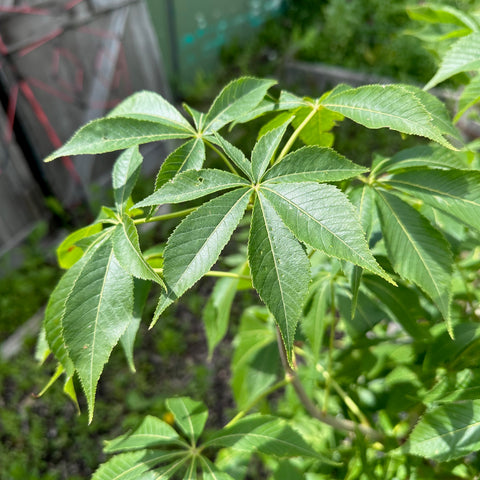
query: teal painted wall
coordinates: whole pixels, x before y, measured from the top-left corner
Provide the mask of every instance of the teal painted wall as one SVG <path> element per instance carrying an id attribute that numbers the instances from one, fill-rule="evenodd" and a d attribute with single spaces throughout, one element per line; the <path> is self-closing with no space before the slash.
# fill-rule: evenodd
<path id="1" fill-rule="evenodd" d="M 255 30 L 269 18 L 275 15 L 281 10 L 283 0 L 237 0 L 233 1 L 219 0 L 147 0 L 152 20 L 166 64 L 166 68 L 170 78 L 183 85 L 193 82 L 198 71 L 210 72 L 216 68 L 220 49 L 229 40 L 234 38 L 245 39 L 254 34 Z"/>

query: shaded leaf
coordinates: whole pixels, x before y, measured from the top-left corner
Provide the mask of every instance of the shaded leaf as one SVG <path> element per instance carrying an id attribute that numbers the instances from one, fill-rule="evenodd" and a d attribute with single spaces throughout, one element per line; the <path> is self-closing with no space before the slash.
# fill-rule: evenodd
<path id="1" fill-rule="evenodd" d="M 271 203 L 284 222 L 299 240 L 334 257 L 349 261 L 391 281 L 390 277 L 379 266 L 368 248 L 357 214 L 345 195 L 332 185 L 320 184 L 309 182 L 298 183 L 262 185 L 260 190 Z"/>
<path id="2" fill-rule="evenodd" d="M 203 480 L 233 480 L 233 478 L 227 473 L 220 470 L 211 462 L 205 457 L 201 456 L 200 461 L 203 473 Z"/>
<path id="3" fill-rule="evenodd" d="M 145 280 L 152 280 L 164 287 L 164 282 L 148 263 L 145 259 L 140 249 L 138 233 L 134 222 L 131 218 L 124 214 L 122 218 L 122 222 L 115 226 L 112 238 L 113 250 L 117 260 L 125 271 L 138 278 Z"/>
<path id="4" fill-rule="evenodd" d="M 133 304 L 133 283 L 131 275 L 124 271 L 114 256 L 112 246 L 108 242 L 101 245 L 82 266 L 81 271 L 65 303 L 65 312 L 63 320 L 63 334 L 68 353 L 77 371 L 87 398 L 89 410 L 89 419 L 92 420 L 96 388 L 99 378 L 112 350 L 126 329 L 132 316 Z"/>
<path id="5" fill-rule="evenodd" d="M 308 181 L 326 182 L 344 180 L 359 175 L 367 171 L 367 169 L 357 165 L 331 149 L 323 147 L 313 146 L 301 148 L 287 155 L 278 163 L 268 170 L 263 177 L 262 182 L 289 183 Z"/>
<path id="6" fill-rule="evenodd" d="M 343 120 L 343 115 L 323 108 L 317 108 L 315 113 L 308 123 L 304 126 L 299 135 L 300 139 L 307 145 L 316 145 L 326 147 L 330 147 L 333 145 L 334 135 L 330 132 L 333 127 L 336 126 L 337 122 Z M 310 113 L 313 107 L 304 107 L 295 111 L 295 117 L 292 122 L 293 128 L 298 128 L 299 126 L 306 118 Z"/>
<path id="7" fill-rule="evenodd" d="M 209 201 L 201 206 L 182 221 L 169 238 L 164 255 L 164 278 L 167 285 L 168 291 L 161 294 L 152 324 L 156 321 L 165 308 L 194 284 L 212 267 L 240 221 L 248 204 L 251 193 L 250 189 L 240 188 Z"/>
<path id="8" fill-rule="evenodd" d="M 231 188 L 242 186 L 248 186 L 249 184 L 246 180 L 234 174 L 222 170 L 212 169 L 202 169 L 198 170 L 189 170 L 178 174 L 148 197 L 135 205 L 136 208 L 169 203 L 179 203 L 197 199 L 215 192 Z"/>
<path id="9" fill-rule="evenodd" d="M 155 190 L 157 190 L 171 179 L 178 173 L 188 170 L 197 170 L 202 167 L 205 159 L 205 147 L 203 141 L 198 138 L 193 138 L 175 150 L 166 158 L 161 167 L 156 178 L 155 186 Z"/>
<path id="10" fill-rule="evenodd" d="M 289 360 L 291 358 L 296 326 L 301 315 L 302 309 L 308 290 L 308 285 L 310 281 L 310 265 L 306 254 L 302 247 L 282 221 L 269 202 L 263 195 L 259 193 L 253 212 L 248 248 L 248 254 L 253 284 L 263 301 L 272 313 L 280 329 Z"/>
<path id="11" fill-rule="evenodd" d="M 438 209 L 452 216 L 457 220 L 480 231 L 480 171 L 457 170 L 419 169 L 412 171 L 397 174 L 386 181 L 386 183 L 423 201 L 434 208 Z"/>
<path id="12" fill-rule="evenodd" d="M 475 17 L 458 9 L 448 5 L 434 4 L 430 4 L 410 6 L 406 9 L 411 19 L 423 22 L 451 24 L 461 27 L 466 27 L 474 31 L 478 30 L 480 27 Z"/>
<path id="13" fill-rule="evenodd" d="M 213 446 L 230 447 L 235 449 L 254 453 L 258 451 L 270 455 L 285 457 L 304 456 L 325 459 L 307 445 L 301 436 L 284 421 L 275 417 L 263 415 L 250 415 L 238 421 L 230 427 L 227 427 L 216 433 L 211 439 L 204 443 L 204 447 Z"/>
<path id="14" fill-rule="evenodd" d="M 287 119 L 282 125 L 268 132 L 259 139 L 253 148 L 251 157 L 253 177 L 254 182 L 258 182 L 266 170 L 274 156 L 285 132 L 291 120 L 292 119 Z"/>
<path id="15" fill-rule="evenodd" d="M 136 278 L 134 281 L 134 289 L 133 293 L 134 299 L 134 306 L 131 320 L 126 330 L 120 339 L 120 342 L 124 351 L 129 367 L 132 372 L 136 371 L 133 358 L 133 351 L 136 334 L 137 334 L 141 320 L 143 312 L 151 286 L 151 282 L 150 282 Z"/>
<path id="16" fill-rule="evenodd" d="M 438 461 L 449 461 L 469 454 L 476 451 L 480 448 L 480 400 L 474 400 L 457 403 L 452 403 L 435 408 L 424 415 L 417 424 L 405 444 L 401 447 L 401 451 L 407 453 Z"/>
<path id="17" fill-rule="evenodd" d="M 281 369 L 275 330 L 273 323 L 267 321 L 269 314 L 265 307 L 249 307 L 243 314 L 240 320 L 240 327 L 234 341 L 235 348 L 231 364 L 232 373 L 231 384 L 234 397 L 238 410 L 244 410 L 256 398 L 268 389 L 275 381 Z"/>
<path id="18" fill-rule="evenodd" d="M 185 435 L 194 443 L 202 433 L 208 417 L 208 411 L 203 402 L 193 400 L 187 397 L 175 397 L 166 400 L 166 406 L 174 416 L 175 422 Z"/>
<path id="19" fill-rule="evenodd" d="M 217 145 L 221 146 L 224 151 L 229 159 L 253 182 L 253 178 L 252 165 L 250 161 L 246 158 L 242 151 L 230 143 L 225 139 L 217 133 L 215 133 L 214 138 Z"/>
<path id="20" fill-rule="evenodd" d="M 107 441 L 104 449 L 105 453 L 112 453 L 130 450 L 142 449 L 162 445 L 175 445 L 186 446 L 185 442 L 182 440 L 178 434 L 170 425 L 156 417 L 147 415 L 142 421 L 139 427 L 131 433 L 119 436 L 113 440 Z"/>
<path id="21" fill-rule="evenodd" d="M 112 181 L 114 192 L 114 197 L 116 206 L 120 213 L 123 214 L 129 198 L 140 173 L 143 158 L 139 151 L 138 146 L 128 149 L 119 156 L 114 165 L 112 175 Z"/>
<path id="22" fill-rule="evenodd" d="M 480 75 L 477 74 L 465 87 L 461 94 L 458 104 L 458 111 L 454 119 L 455 122 L 459 120 L 462 115 L 470 108 L 476 104 L 480 102 Z"/>
<path id="23" fill-rule="evenodd" d="M 158 477 L 151 469 L 160 464 L 174 460 L 180 456 L 185 454 L 181 452 L 177 452 L 157 450 L 139 450 L 139 451 L 123 453 L 115 456 L 98 468 L 92 476 L 92 480 L 154 480 Z"/>
<path id="24" fill-rule="evenodd" d="M 236 120 L 250 110 L 253 110 L 263 99 L 268 89 L 277 82 L 273 80 L 258 79 L 250 77 L 243 77 L 229 83 L 219 94 L 214 101 L 205 118 L 205 133 L 211 133 L 218 130 L 228 123 Z"/>
<path id="25" fill-rule="evenodd" d="M 480 69 L 480 57 L 478 52 L 480 51 L 480 32 L 474 32 L 467 36 L 459 39 L 452 45 L 444 56 L 441 63 L 440 67 L 430 81 L 425 85 L 424 89 L 427 90 L 456 74 L 469 71 Z"/>
<path id="26" fill-rule="evenodd" d="M 393 195 L 376 189 L 382 231 L 389 257 L 395 270 L 404 278 L 417 284 L 424 292 L 428 294 L 437 306 L 449 325 L 450 319 L 452 256 L 448 244 L 440 232 L 434 229 L 426 219 L 412 207 Z"/>
<path id="27" fill-rule="evenodd" d="M 77 245 L 80 241 L 93 236 L 102 230 L 102 224 L 97 223 L 79 229 L 73 232 L 66 237 L 57 248 L 56 252 L 58 261 L 61 268 L 68 269 L 72 267 L 84 254 L 84 250 L 81 245 Z"/>
<path id="28" fill-rule="evenodd" d="M 375 170 L 377 175 L 384 172 L 388 172 L 392 173 L 410 168 L 425 167 L 437 167 L 461 169 L 468 169 L 467 153 L 463 152 L 458 152 L 447 149 L 437 145 L 422 145 L 402 150 L 386 161 L 382 163 L 381 167 Z"/>
<path id="29" fill-rule="evenodd" d="M 425 396 L 423 399 L 424 404 L 439 403 L 445 403 L 456 402 L 466 400 L 477 400 L 480 395 L 480 369 L 466 369 L 458 372 L 446 372 L 429 392 Z"/>

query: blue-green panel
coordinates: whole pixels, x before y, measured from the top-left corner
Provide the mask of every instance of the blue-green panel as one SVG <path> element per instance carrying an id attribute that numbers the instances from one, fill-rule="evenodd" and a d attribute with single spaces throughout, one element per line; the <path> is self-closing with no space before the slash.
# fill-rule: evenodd
<path id="1" fill-rule="evenodd" d="M 233 1 L 217 0 L 147 0 L 153 23 L 166 64 L 167 71 L 170 77 L 184 85 L 194 81 L 197 71 L 211 72 L 218 64 L 219 51 L 224 44 L 234 38 L 241 40 L 249 37 L 269 18 L 279 13 L 282 7 L 283 0 L 237 0 Z"/>

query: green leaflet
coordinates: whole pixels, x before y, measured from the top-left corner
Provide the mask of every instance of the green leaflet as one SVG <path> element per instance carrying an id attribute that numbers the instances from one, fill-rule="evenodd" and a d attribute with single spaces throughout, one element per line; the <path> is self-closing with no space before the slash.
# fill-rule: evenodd
<path id="1" fill-rule="evenodd" d="M 112 182 L 114 190 L 114 194 L 115 204 L 120 214 L 123 214 L 128 200 L 133 190 L 135 184 L 138 178 L 143 160 L 143 158 L 139 151 L 138 146 L 135 146 L 128 149 L 119 156 L 114 165 L 112 173 Z"/>
<path id="2" fill-rule="evenodd" d="M 142 315 L 147 299 L 151 286 L 151 282 L 134 278 L 134 288 L 133 292 L 134 298 L 134 305 L 132 315 L 129 325 L 120 339 L 120 342 L 124 351 L 129 367 L 132 372 L 136 372 L 133 356 L 133 352 L 135 339 L 142 317 Z"/>
<path id="3" fill-rule="evenodd" d="M 92 480 L 154 480 L 159 477 L 151 469 L 165 462 L 171 462 L 177 458 L 186 455 L 182 452 L 174 451 L 150 450 L 139 450 L 137 451 L 124 453 L 117 455 L 99 467 L 92 477 Z"/>
<path id="4" fill-rule="evenodd" d="M 480 51 L 480 32 L 474 32 L 469 35 L 459 39 L 452 45 L 443 58 L 439 69 L 430 81 L 425 85 L 424 89 L 427 90 L 456 74 L 469 71 L 480 69 L 480 57 L 478 52 Z"/>
<path id="5" fill-rule="evenodd" d="M 439 129 L 440 133 L 455 140 L 460 146 L 463 142 L 461 135 L 452 123 L 452 120 L 445 104 L 436 97 L 417 87 L 410 85 L 402 85 L 402 88 L 410 92 L 417 97 L 432 117 L 434 125 Z"/>
<path id="6" fill-rule="evenodd" d="M 218 145 L 221 146 L 224 151 L 229 159 L 253 182 L 253 177 L 252 166 L 251 162 L 247 159 L 241 150 L 231 144 L 225 139 L 215 132 L 214 136 L 211 140 Z"/>
<path id="7" fill-rule="evenodd" d="M 280 126 L 268 132 L 259 139 L 253 148 L 251 157 L 253 177 L 254 182 L 258 182 L 266 170 L 273 158 L 285 132 L 291 120 L 290 118 Z"/>
<path id="8" fill-rule="evenodd" d="M 168 291 L 161 294 L 152 322 L 152 326 L 165 308 L 192 286 L 212 267 L 243 216 L 249 201 L 251 189 L 240 188 L 216 198 L 202 205 L 183 220 L 169 238 L 164 255 L 164 277 Z"/>
<path id="9" fill-rule="evenodd" d="M 368 170 L 355 164 L 330 148 L 314 146 L 310 146 L 301 148 L 285 156 L 282 160 L 267 171 L 262 180 L 263 182 L 288 183 L 307 181 L 329 182 L 347 179 L 362 174 Z"/>
<path id="10" fill-rule="evenodd" d="M 185 103 L 182 104 L 182 105 L 185 111 L 190 115 L 194 122 L 196 128 L 198 132 L 202 131 L 203 127 L 203 123 L 205 115 L 204 113 L 200 112 L 194 108 Z"/>
<path id="11" fill-rule="evenodd" d="M 480 101 L 480 75 L 477 74 L 465 87 L 461 94 L 458 105 L 458 111 L 453 121 L 457 122 L 464 113 L 470 108 L 476 104 Z"/>
<path id="12" fill-rule="evenodd" d="M 206 458 L 202 456 L 200 458 L 201 466 L 203 473 L 203 480 L 235 480 L 228 473 L 221 471 L 211 462 Z"/>
<path id="13" fill-rule="evenodd" d="M 428 412 L 422 417 L 415 427 L 406 443 L 400 448 L 401 452 L 413 454 L 437 461 L 448 461 L 465 456 L 480 449 L 480 400 L 473 400 L 443 405 Z"/>
<path id="14" fill-rule="evenodd" d="M 167 182 L 173 178 L 176 174 L 190 169 L 197 170 L 202 167 L 205 159 L 205 146 L 202 140 L 198 138 L 193 138 L 172 152 L 164 161 L 158 173 L 155 184 L 155 190 L 157 190 Z"/>
<path id="15" fill-rule="evenodd" d="M 325 98 L 321 103 L 324 107 L 337 112 L 369 128 L 373 129 L 386 127 L 407 134 L 423 136 L 439 143 L 448 148 L 454 148 L 442 135 L 445 128 L 444 121 L 440 122 L 427 109 L 422 100 L 412 91 L 412 87 L 400 85 L 370 85 L 341 91 L 340 93 L 333 93 Z"/>
<path id="16" fill-rule="evenodd" d="M 86 154 L 97 154 L 119 150 L 150 142 L 170 139 L 191 137 L 195 133 L 191 128 L 181 127 L 176 125 L 162 124 L 151 121 L 134 118 L 116 117 L 107 117 L 92 121 L 81 128 L 61 147 L 48 156 L 45 160 L 47 162 L 63 156 Z"/>
<path id="17" fill-rule="evenodd" d="M 99 222 L 94 224 L 84 227 L 77 230 L 68 235 L 61 243 L 56 250 L 58 262 L 61 268 L 68 269 L 72 267 L 84 254 L 84 250 L 77 243 L 98 233 L 102 230 L 102 226 Z"/>
<path id="18" fill-rule="evenodd" d="M 313 116 L 300 132 L 300 139 L 307 145 L 317 145 L 327 147 L 333 146 L 334 136 L 331 132 L 332 128 L 336 125 L 337 121 L 342 121 L 344 117 L 340 114 L 323 108 L 318 108 Z M 299 126 L 311 112 L 313 106 L 309 106 L 295 110 L 295 117 L 292 122 L 293 128 L 298 128 Z"/>
<path id="19" fill-rule="evenodd" d="M 474 17 L 460 10 L 447 5 L 433 4 L 425 4 L 407 8 L 408 15 L 414 20 L 431 23 L 443 23 L 455 25 L 462 27 L 466 27 L 474 31 L 478 30 L 480 27 L 478 23 Z"/>
<path id="20" fill-rule="evenodd" d="M 146 415 L 139 426 L 131 433 L 119 436 L 113 440 L 107 441 L 104 449 L 105 453 L 114 453 L 123 451 L 141 449 L 163 445 L 170 445 L 172 444 L 182 446 L 186 445 L 175 430 L 169 424 L 158 418 L 150 415 Z"/>
<path id="21" fill-rule="evenodd" d="M 424 404 L 439 403 L 447 403 L 468 400 L 477 400 L 480 395 L 480 370 L 478 369 L 467 369 L 456 372 L 445 372 L 444 374 L 429 392 L 425 396 L 422 400 Z"/>
<path id="22" fill-rule="evenodd" d="M 199 170 L 190 170 L 177 174 L 173 179 L 166 183 L 151 195 L 145 199 L 136 204 L 134 208 L 171 203 L 178 203 L 197 199 L 215 192 L 231 188 L 250 185 L 247 181 L 237 175 L 222 170 L 212 169 L 201 169 Z"/>
<path id="23" fill-rule="evenodd" d="M 235 349 L 231 364 L 232 375 L 231 382 L 234 397 L 238 410 L 244 410 L 256 398 L 268 389 L 275 381 L 281 369 L 275 329 L 272 322 L 267 322 L 269 315 L 266 307 L 250 307 L 243 314 L 240 320 L 240 329 L 234 340 Z"/>
<path id="24" fill-rule="evenodd" d="M 213 133 L 229 123 L 244 115 L 249 111 L 254 109 L 263 99 L 268 89 L 277 82 L 273 80 L 266 80 L 249 77 L 243 77 L 229 83 L 219 94 L 214 101 L 204 120 L 205 127 L 204 133 Z"/>
<path id="25" fill-rule="evenodd" d="M 211 439 L 205 442 L 204 446 L 229 447 L 238 450 L 253 452 L 258 451 L 264 453 L 282 457 L 305 456 L 326 460 L 305 443 L 302 437 L 285 422 L 279 418 L 265 415 L 250 415 L 238 421 L 230 427 L 227 427 L 213 435 Z"/>
<path id="26" fill-rule="evenodd" d="M 64 274 L 51 294 L 46 308 L 43 326 L 45 330 L 46 339 L 53 354 L 65 370 L 67 377 L 72 377 L 75 367 L 71 361 L 65 346 L 65 341 L 63 335 L 63 320 L 65 313 L 65 304 L 77 280 L 93 254 L 100 246 L 110 238 L 111 230 L 107 230 L 91 244 L 83 256 Z M 90 227 L 85 227 L 82 231 L 82 235 Z M 65 240 L 67 240 L 78 232 L 75 232 Z"/>
<path id="27" fill-rule="evenodd" d="M 133 94 L 123 101 L 108 114 L 108 117 L 126 117 L 154 122 L 160 124 L 170 126 L 174 126 L 179 129 L 185 129 L 193 131 L 191 126 L 186 119 L 182 116 L 178 110 L 160 95 L 153 92 L 144 91 Z"/>
<path id="28" fill-rule="evenodd" d="M 404 278 L 415 283 L 430 296 L 439 309 L 449 326 L 450 318 L 452 256 L 448 244 L 442 235 L 432 227 L 428 221 L 412 207 L 393 195 L 376 189 L 378 207 L 381 220 L 381 227 L 388 253 L 394 269 Z"/>
<path id="29" fill-rule="evenodd" d="M 396 174 L 385 182 L 398 190 L 409 193 L 414 197 L 424 201 L 425 203 L 454 217 L 459 221 L 480 231 L 480 171 L 457 170 L 422 169 Z"/>
<path id="30" fill-rule="evenodd" d="M 140 249 L 138 234 L 134 221 L 128 216 L 124 214 L 121 223 L 117 224 L 114 228 L 112 239 L 113 249 L 116 258 L 124 270 L 131 275 L 144 280 L 151 280 L 165 287 L 164 282 L 147 262 L 144 257 Z"/>
<path id="31" fill-rule="evenodd" d="M 92 421 L 96 388 L 99 378 L 112 350 L 126 329 L 132 317 L 133 305 L 133 283 L 131 275 L 124 271 L 114 256 L 110 242 L 106 242 L 99 246 L 83 265 L 65 304 L 65 313 L 63 319 L 63 334 L 68 353 L 77 371 L 87 398 L 89 413 L 89 420 Z"/>
<path id="32" fill-rule="evenodd" d="M 458 152 L 443 148 L 439 145 L 431 144 L 433 145 L 426 145 L 418 146 L 402 150 L 394 155 L 386 161 L 382 162 L 381 166 L 375 170 L 376 175 L 387 172 L 392 173 L 402 170 L 419 167 L 438 167 L 460 169 L 468 169 L 468 160 L 466 152 Z"/>
<path id="33" fill-rule="evenodd" d="M 299 240 L 334 257 L 349 261 L 391 281 L 390 277 L 379 266 L 368 248 L 357 214 L 345 195 L 332 185 L 304 182 L 298 183 L 261 185 L 260 191 L 268 199 L 287 226 Z"/>
<path id="34" fill-rule="evenodd" d="M 208 416 L 208 411 L 203 402 L 193 400 L 188 397 L 174 397 L 166 400 L 166 406 L 174 416 L 175 422 L 180 429 L 190 440 L 193 445 L 203 432 Z"/>
<path id="35" fill-rule="evenodd" d="M 253 284 L 263 301 L 272 313 L 280 329 L 288 357 L 291 362 L 296 327 L 302 311 L 303 303 L 306 297 L 310 280 L 310 265 L 306 254 L 302 247 L 285 225 L 266 198 L 259 192 L 254 208 L 248 245 L 248 254 Z"/>

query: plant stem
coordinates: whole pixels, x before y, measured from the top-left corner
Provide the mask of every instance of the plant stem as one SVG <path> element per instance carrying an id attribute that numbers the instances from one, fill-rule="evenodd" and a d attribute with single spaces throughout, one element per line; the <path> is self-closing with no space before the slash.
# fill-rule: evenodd
<path id="1" fill-rule="evenodd" d="M 191 208 L 179 211 L 152 217 L 146 217 L 133 220 L 135 224 L 141 224 L 154 222 L 167 220 L 184 216 L 194 211 L 198 207 Z"/>
<path id="2" fill-rule="evenodd" d="M 288 153 L 296 139 L 297 139 L 300 133 L 313 117 L 318 110 L 315 106 L 312 110 L 303 121 L 296 129 L 291 136 L 285 145 L 281 152 L 277 158 L 274 163 L 277 163 Z"/>
<path id="3" fill-rule="evenodd" d="M 328 371 L 325 370 L 321 364 L 317 363 L 316 368 L 318 371 L 322 373 L 325 379 L 329 379 L 331 385 L 337 392 L 347 406 L 359 419 L 363 425 L 370 426 L 370 424 L 367 418 L 359 408 L 357 404 L 353 400 L 342 388 L 330 375 Z"/>
<path id="4" fill-rule="evenodd" d="M 214 145 L 210 142 L 208 141 L 204 138 L 203 140 L 205 144 L 215 152 L 225 163 L 231 172 L 237 175 L 238 175 L 238 173 L 230 161 L 223 152 L 222 152 Z"/>
<path id="5" fill-rule="evenodd" d="M 260 394 L 256 397 L 241 411 L 225 426 L 225 428 L 231 426 L 246 415 L 251 409 L 263 399 L 275 391 L 287 385 L 292 382 L 292 378 L 290 376 L 286 375 L 284 379 L 276 383 L 268 389 Z"/>
<path id="6" fill-rule="evenodd" d="M 358 424 L 350 420 L 337 418 L 330 415 L 323 411 L 319 410 L 308 396 L 296 372 L 290 366 L 287 359 L 287 355 L 281 337 L 278 327 L 277 328 L 277 339 L 281 360 L 287 376 L 291 377 L 291 382 L 299 399 L 309 414 L 313 417 L 337 430 L 355 433 L 360 432 L 375 441 L 380 441 L 384 439 L 384 435 L 368 426 L 364 425 Z"/>
<path id="7" fill-rule="evenodd" d="M 251 280 L 251 277 L 247 275 L 243 275 L 233 272 L 217 271 L 213 271 L 211 270 L 205 274 L 205 276 L 216 277 L 224 277 L 240 279 L 247 280 Z"/>
<path id="8" fill-rule="evenodd" d="M 333 279 L 331 282 L 331 321 L 329 341 L 328 357 L 327 370 L 328 375 L 325 375 L 326 382 L 325 389 L 324 399 L 323 404 L 323 411 L 326 412 L 327 408 L 330 391 L 332 377 L 331 373 L 333 364 L 333 353 L 335 334 L 335 293 Z"/>

